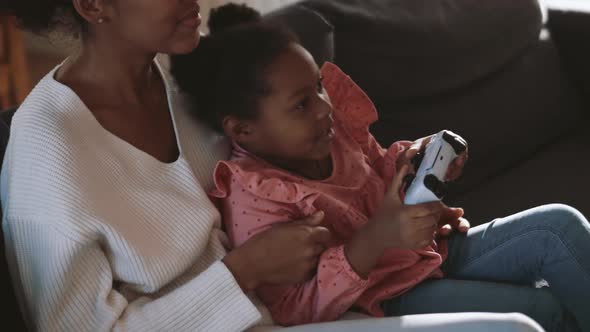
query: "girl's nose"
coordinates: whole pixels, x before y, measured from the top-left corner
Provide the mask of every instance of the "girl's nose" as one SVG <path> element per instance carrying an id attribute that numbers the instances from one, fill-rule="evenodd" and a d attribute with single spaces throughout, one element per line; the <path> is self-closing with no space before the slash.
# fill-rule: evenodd
<path id="1" fill-rule="evenodd" d="M 318 107 L 317 116 L 318 119 L 322 119 L 326 117 L 327 116 L 331 115 L 332 111 L 332 106 L 328 98 L 323 96 L 319 98 L 319 103 Z"/>

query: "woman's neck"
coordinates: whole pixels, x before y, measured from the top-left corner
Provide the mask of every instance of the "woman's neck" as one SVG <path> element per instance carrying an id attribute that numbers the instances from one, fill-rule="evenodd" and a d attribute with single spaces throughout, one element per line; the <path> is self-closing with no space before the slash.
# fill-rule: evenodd
<path id="1" fill-rule="evenodd" d="M 57 80 L 77 86 L 85 87 L 89 89 L 100 89 L 101 98 L 106 101 L 116 101 L 120 104 L 139 104 L 152 89 L 153 83 L 156 79 L 153 64 L 155 54 L 142 54 L 130 52 L 120 48 L 97 43 L 83 42 L 80 52 L 66 61 L 56 76 Z"/>

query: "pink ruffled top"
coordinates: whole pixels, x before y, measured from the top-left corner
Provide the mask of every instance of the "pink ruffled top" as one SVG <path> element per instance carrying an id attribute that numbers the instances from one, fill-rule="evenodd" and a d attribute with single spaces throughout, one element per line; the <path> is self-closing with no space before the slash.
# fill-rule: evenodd
<path id="1" fill-rule="evenodd" d="M 384 253 L 366 280 L 356 274 L 345 257 L 343 248 L 352 238 L 357 230 L 367 222 L 382 201 L 396 171 L 395 166 L 398 154 L 411 143 L 406 141 L 396 142 L 387 149 L 383 149 L 369 132 L 369 125 L 377 120 L 377 112 L 367 95 L 345 74 L 335 64 L 327 63 L 321 69 L 324 80 L 324 86 L 332 101 L 335 133 L 332 143 L 331 152 L 333 167 L 332 176 L 323 180 L 310 180 L 274 166 L 251 154 L 235 144 L 231 159 L 219 162 L 214 173 L 216 188 L 210 194 L 219 204 L 227 231 L 234 246 L 239 246 L 256 234 L 268 229 L 271 225 L 300 219 L 322 209 L 325 213 L 324 225 L 331 230 L 333 237 L 330 247 L 321 255 L 315 276 L 307 282 L 286 286 L 264 285 L 256 291 L 269 308 L 276 322 L 285 325 L 290 325 L 333 320 L 349 309 L 356 308 L 375 316 L 383 316 L 380 306 L 380 301 L 400 295 L 425 279 L 442 277 L 440 266 L 447 254 L 446 242 L 439 240 L 423 250 L 406 250 L 390 249 Z"/>

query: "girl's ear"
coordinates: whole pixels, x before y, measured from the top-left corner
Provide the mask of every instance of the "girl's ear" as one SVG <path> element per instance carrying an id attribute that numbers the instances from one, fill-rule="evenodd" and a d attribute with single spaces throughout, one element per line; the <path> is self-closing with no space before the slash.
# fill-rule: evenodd
<path id="1" fill-rule="evenodd" d="M 248 142 L 253 138 L 254 131 L 250 122 L 233 116 L 226 116 L 223 120 L 222 124 L 225 135 L 238 143 L 243 143 Z"/>

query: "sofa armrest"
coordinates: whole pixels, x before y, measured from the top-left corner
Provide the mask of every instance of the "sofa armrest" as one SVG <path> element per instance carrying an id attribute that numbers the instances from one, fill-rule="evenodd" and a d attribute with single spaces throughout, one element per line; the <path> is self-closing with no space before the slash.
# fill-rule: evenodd
<path id="1" fill-rule="evenodd" d="M 548 28 L 561 57 L 565 71 L 579 91 L 585 108 L 590 108 L 590 4 L 584 1 L 575 2 L 571 1 L 564 1 L 562 6 L 555 6 L 547 3 L 548 15 L 547 29 Z M 590 113 L 585 115 L 590 117 Z"/>

